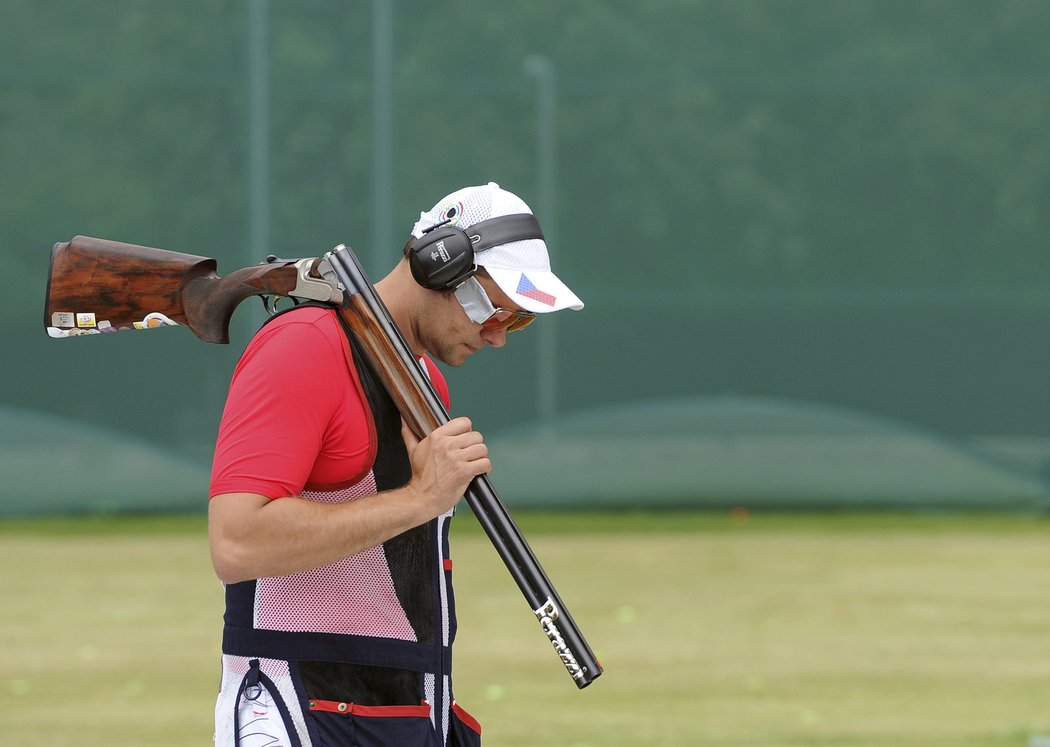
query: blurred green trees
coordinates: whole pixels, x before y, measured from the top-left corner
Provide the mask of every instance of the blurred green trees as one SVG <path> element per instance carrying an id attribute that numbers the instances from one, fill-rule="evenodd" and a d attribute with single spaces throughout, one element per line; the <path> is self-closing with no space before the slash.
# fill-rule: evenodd
<path id="1" fill-rule="evenodd" d="M 853 319 L 841 306 L 942 313 L 948 307 L 981 319 L 985 310 L 1047 311 L 1050 160 L 1050 52 L 1040 32 L 1050 24 L 1050 6 L 1035 0 L 786 0 L 524 3 L 485 8 L 464 1 L 395 3 L 394 246 L 372 248 L 374 55 L 373 4 L 315 0 L 299 3 L 269 1 L 272 251 L 286 256 L 316 254 L 345 241 L 370 258 L 384 250 L 393 259 L 417 212 L 460 185 L 495 179 L 537 205 L 536 82 L 523 68 L 529 55 L 544 55 L 555 70 L 557 151 L 556 262 L 590 307 L 586 314 L 560 321 L 562 352 L 581 351 L 586 361 L 563 372 L 564 401 L 590 405 L 635 396 L 736 389 L 796 397 L 819 397 L 962 432 L 980 430 L 982 421 L 956 422 L 966 388 L 919 379 L 909 400 L 892 376 L 846 387 L 873 369 L 851 346 L 860 321 L 876 347 L 910 329 L 910 319 Z M 9 0 L 0 32 L 0 185 L 0 253 L 5 271 L 0 344 L 12 354 L 5 399 L 152 433 L 204 453 L 235 351 L 216 352 L 176 333 L 118 348 L 137 363 L 115 366 L 117 348 L 53 348 L 39 329 L 49 245 L 79 232 L 215 256 L 224 272 L 262 258 L 248 243 L 248 100 L 247 0 L 190 0 L 168 3 Z M 660 383 L 641 362 L 601 391 L 592 382 L 610 367 L 609 342 L 622 342 L 638 317 L 664 322 L 648 343 L 669 356 L 668 368 L 694 372 L 688 383 Z M 1030 412 L 1045 358 L 1028 358 L 1040 317 L 998 319 L 1018 335 L 1002 362 L 987 364 L 1003 388 L 1019 365 L 1031 370 L 1020 401 L 987 407 L 986 412 Z M 493 425 L 531 416 L 529 406 L 474 391 L 485 375 L 456 372 L 468 409 L 494 410 Z M 769 324 L 785 317 L 815 308 L 821 320 L 843 319 L 840 327 L 817 332 L 805 317 L 775 338 Z M 998 331 L 953 330 L 944 355 L 1002 337 Z M 522 340 L 519 353 L 491 366 L 488 375 L 512 375 L 531 363 L 535 343 Z M 141 418 L 128 403 L 142 387 L 174 393 Z M 944 316 L 919 338 L 902 341 L 902 366 L 932 333 L 971 322 Z M 839 367 L 830 388 L 819 384 L 830 348 Z M 757 361 L 752 351 L 777 339 L 793 344 Z M 970 368 L 972 360 L 940 358 L 946 371 Z M 756 308 L 769 309 L 770 319 L 750 319 Z"/>

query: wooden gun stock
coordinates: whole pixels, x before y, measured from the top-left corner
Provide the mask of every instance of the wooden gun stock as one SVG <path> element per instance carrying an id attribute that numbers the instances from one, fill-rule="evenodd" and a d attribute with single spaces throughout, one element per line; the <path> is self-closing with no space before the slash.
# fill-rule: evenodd
<path id="1" fill-rule="evenodd" d="M 221 278 L 217 273 L 217 262 L 211 258 L 96 238 L 78 236 L 70 241 L 55 244 L 51 252 L 44 323 L 50 336 L 61 337 L 178 325 L 184 325 L 206 342 L 225 344 L 229 342 L 229 324 L 234 309 L 249 296 L 297 296 L 309 270 L 296 261 L 279 260 L 241 269 Z M 307 297 L 327 301 L 333 300 L 331 290 L 327 286 Z"/>

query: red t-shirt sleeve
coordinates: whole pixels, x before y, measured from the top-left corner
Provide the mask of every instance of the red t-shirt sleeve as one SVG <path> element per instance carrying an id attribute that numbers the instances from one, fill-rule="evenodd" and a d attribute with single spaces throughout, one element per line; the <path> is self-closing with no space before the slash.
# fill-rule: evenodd
<path id="1" fill-rule="evenodd" d="M 422 357 L 427 372 L 435 390 L 444 404 L 446 409 L 450 409 L 450 395 L 447 382 L 439 368 L 429 356 Z"/>
<path id="2" fill-rule="evenodd" d="M 217 439 L 210 491 L 211 496 L 233 492 L 251 492 L 274 498 L 299 494 L 309 480 L 317 456 L 321 451 L 327 427 L 340 404 L 340 389 L 333 380 L 333 375 L 349 376 L 346 361 L 338 339 L 325 334 L 316 325 L 316 319 L 310 314 L 304 321 L 276 320 L 254 337 L 234 372 Z"/>

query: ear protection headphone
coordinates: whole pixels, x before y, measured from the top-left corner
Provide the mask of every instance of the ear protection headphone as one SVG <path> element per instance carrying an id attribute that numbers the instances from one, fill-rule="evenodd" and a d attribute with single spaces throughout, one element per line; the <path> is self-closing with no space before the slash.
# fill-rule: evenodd
<path id="1" fill-rule="evenodd" d="M 407 249 L 407 256 L 413 277 L 419 285 L 430 290 L 445 290 L 454 288 L 477 272 L 475 254 L 486 249 L 515 241 L 544 238 L 539 222 L 532 214 L 522 213 L 498 217 L 476 223 L 463 230 L 445 221 L 425 230 L 422 236 L 411 241 Z"/>

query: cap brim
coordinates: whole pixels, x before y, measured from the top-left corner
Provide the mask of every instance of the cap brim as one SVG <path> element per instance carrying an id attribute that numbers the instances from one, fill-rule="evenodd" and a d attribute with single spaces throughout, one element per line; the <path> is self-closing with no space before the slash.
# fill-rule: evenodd
<path id="1" fill-rule="evenodd" d="M 552 272 L 511 270 L 497 267 L 484 266 L 486 271 L 506 295 L 522 308 L 533 313 L 548 313 L 565 309 L 579 310 L 584 307 L 583 302 L 558 278 Z"/>

